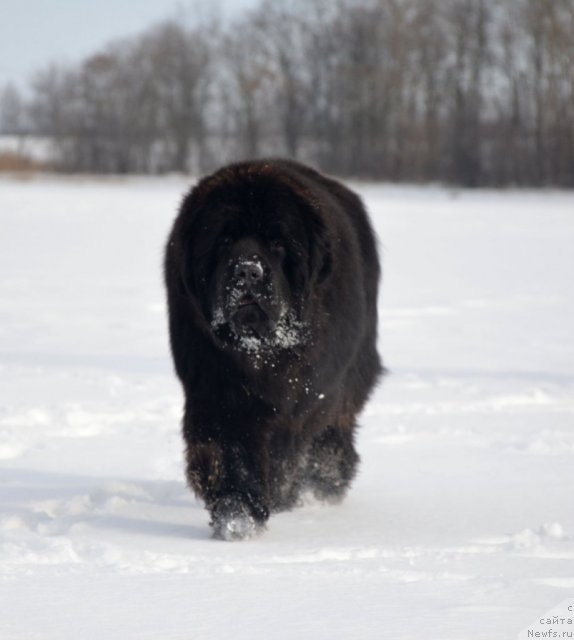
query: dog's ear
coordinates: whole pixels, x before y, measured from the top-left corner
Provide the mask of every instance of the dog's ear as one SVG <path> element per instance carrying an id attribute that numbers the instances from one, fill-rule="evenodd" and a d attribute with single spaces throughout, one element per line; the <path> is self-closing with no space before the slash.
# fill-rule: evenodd
<path id="1" fill-rule="evenodd" d="M 203 312 L 198 289 L 197 275 L 194 271 L 195 258 L 192 240 L 201 209 L 198 196 L 197 186 L 183 200 L 166 245 L 164 264 L 164 275 L 168 296 L 168 304 L 170 316 L 176 324 L 192 322 L 199 329 L 209 333 L 209 326 Z"/>
<path id="2" fill-rule="evenodd" d="M 190 289 L 189 264 L 192 257 L 190 254 L 191 246 L 190 240 L 193 223 L 197 215 L 194 205 L 194 188 L 184 199 L 181 204 L 166 246 L 164 265 L 164 275 L 169 289 L 182 296 L 196 293 Z"/>
<path id="3" fill-rule="evenodd" d="M 302 212 L 302 218 L 307 232 L 309 256 L 307 265 L 310 283 L 321 283 L 328 278 L 333 268 L 333 249 L 334 239 L 329 231 L 330 226 L 326 222 L 328 218 L 328 211 L 323 210 L 324 205 L 316 195 L 313 187 L 304 176 L 298 174 L 287 167 L 283 169 L 281 180 L 291 191 Z"/>
<path id="4" fill-rule="evenodd" d="M 181 204 L 168 245 L 168 254 L 173 240 L 172 253 L 178 266 L 180 285 L 187 294 L 196 298 L 200 297 L 201 283 L 198 279 L 202 276 L 197 271 L 197 265 L 203 262 L 207 249 L 198 245 L 194 240 L 199 235 L 201 230 L 200 225 L 205 218 L 205 214 L 209 211 L 211 199 L 218 190 L 222 190 L 234 179 L 233 169 L 228 167 L 204 178 L 186 195 Z"/>
<path id="5" fill-rule="evenodd" d="M 327 279 L 332 270 L 332 240 L 326 226 L 321 218 L 315 210 L 309 221 L 310 232 L 309 241 L 309 271 L 311 279 L 320 284 Z"/>
<path id="6" fill-rule="evenodd" d="M 296 176 L 289 172 L 282 175 L 281 180 L 291 191 L 302 214 L 302 220 L 306 229 L 308 241 L 308 277 L 310 282 L 320 283 L 327 279 L 332 270 L 332 262 L 333 239 L 325 222 L 326 215 L 312 190 L 300 176 Z"/>
<path id="7" fill-rule="evenodd" d="M 332 271 L 333 263 L 333 244 L 334 240 L 325 221 L 325 214 L 318 203 L 311 197 L 305 193 L 301 199 L 300 204 L 303 208 L 303 217 L 307 232 L 308 240 L 308 267 L 309 279 L 311 283 L 321 283 L 327 279 Z"/>

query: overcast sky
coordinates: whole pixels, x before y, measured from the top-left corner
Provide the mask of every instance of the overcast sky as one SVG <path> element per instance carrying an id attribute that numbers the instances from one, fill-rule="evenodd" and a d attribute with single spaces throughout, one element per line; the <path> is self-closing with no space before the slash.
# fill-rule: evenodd
<path id="1" fill-rule="evenodd" d="M 218 4 L 225 15 L 233 15 L 257 4 L 257 0 L 152 0 L 44 0 L 0 0 L 0 86 L 8 82 L 14 82 L 20 87 L 24 86 L 32 73 L 49 62 L 75 62 L 113 39 L 141 32 L 154 23 L 175 15 L 182 9 L 190 16 L 196 11 L 193 7 L 203 4 L 208 7 Z"/>

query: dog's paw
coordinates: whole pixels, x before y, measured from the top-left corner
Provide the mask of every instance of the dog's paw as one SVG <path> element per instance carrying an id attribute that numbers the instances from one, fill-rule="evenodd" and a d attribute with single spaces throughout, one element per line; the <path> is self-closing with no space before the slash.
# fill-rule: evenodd
<path id="1" fill-rule="evenodd" d="M 260 510 L 254 510 L 253 507 L 239 496 L 235 495 L 231 495 L 220 499 L 216 504 L 212 511 L 212 518 L 211 525 L 213 529 L 213 534 L 216 539 L 231 541 L 243 540 L 251 538 L 259 534 L 264 528 L 265 518 L 255 517 L 260 515 Z"/>

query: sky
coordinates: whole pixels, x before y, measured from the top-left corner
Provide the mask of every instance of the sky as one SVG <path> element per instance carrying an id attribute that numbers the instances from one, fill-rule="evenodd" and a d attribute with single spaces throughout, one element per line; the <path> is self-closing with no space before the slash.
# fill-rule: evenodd
<path id="1" fill-rule="evenodd" d="M 163 0 L 99 0 L 93 3 L 79 0 L 0 0 L 0 86 L 12 82 L 23 88 L 33 73 L 50 62 L 75 62 L 94 51 L 111 40 L 139 33 L 155 23 L 178 14 L 183 9 L 190 17 L 202 7 L 220 6 L 223 14 L 229 16 L 235 15 L 256 4 L 258 0 L 197 0 L 193 1 Z"/>

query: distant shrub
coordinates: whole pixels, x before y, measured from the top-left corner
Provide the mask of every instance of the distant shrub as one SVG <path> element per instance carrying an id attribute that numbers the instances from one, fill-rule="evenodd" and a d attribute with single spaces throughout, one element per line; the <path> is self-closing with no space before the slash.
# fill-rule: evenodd
<path id="1" fill-rule="evenodd" d="M 35 160 L 24 154 L 13 152 L 5 151 L 0 153 L 0 173 L 48 171 L 52 169 L 49 163 L 41 162 Z"/>

